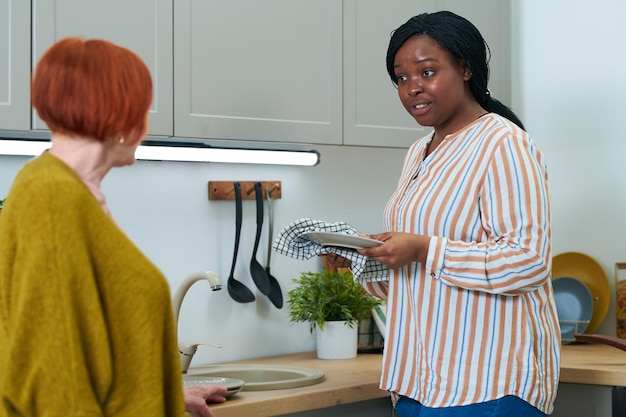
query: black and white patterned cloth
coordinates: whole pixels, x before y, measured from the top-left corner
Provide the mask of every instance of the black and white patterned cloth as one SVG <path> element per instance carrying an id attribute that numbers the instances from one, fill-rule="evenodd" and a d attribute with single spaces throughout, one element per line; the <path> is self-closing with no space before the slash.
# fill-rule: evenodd
<path id="1" fill-rule="evenodd" d="M 273 249 L 279 253 L 294 258 L 304 260 L 312 258 L 313 256 L 334 253 L 351 261 L 351 271 L 355 279 L 362 281 L 387 281 L 389 274 L 388 268 L 376 261 L 360 254 L 354 249 L 330 246 L 325 247 L 318 243 L 311 240 L 304 234 L 308 232 L 338 232 L 358 236 L 358 231 L 353 227 L 343 222 L 332 223 L 306 218 L 293 221 L 279 233 L 273 243 Z"/>

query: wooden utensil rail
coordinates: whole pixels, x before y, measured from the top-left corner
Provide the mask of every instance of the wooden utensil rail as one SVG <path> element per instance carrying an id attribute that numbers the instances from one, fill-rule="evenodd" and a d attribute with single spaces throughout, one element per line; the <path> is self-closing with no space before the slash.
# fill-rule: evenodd
<path id="1" fill-rule="evenodd" d="M 208 186 L 208 190 L 209 200 L 213 201 L 218 200 L 229 200 L 234 201 L 235 197 L 234 192 L 234 181 L 209 181 Z M 282 185 L 281 181 L 260 181 L 262 186 L 263 199 L 267 199 L 266 190 L 270 186 L 271 194 L 272 199 L 280 199 L 282 196 Z M 242 199 L 247 200 L 255 200 L 254 184 L 258 181 L 239 181 L 241 187 Z"/>

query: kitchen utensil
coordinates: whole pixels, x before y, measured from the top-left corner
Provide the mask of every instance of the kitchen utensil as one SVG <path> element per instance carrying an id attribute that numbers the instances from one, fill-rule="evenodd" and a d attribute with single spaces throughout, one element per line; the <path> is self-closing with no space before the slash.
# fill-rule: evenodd
<path id="1" fill-rule="evenodd" d="M 279 309 L 283 307 L 283 297 L 280 285 L 277 279 L 271 274 L 270 269 L 271 254 L 272 250 L 273 236 L 274 210 L 274 201 L 272 197 L 272 188 L 268 186 L 266 188 L 266 192 L 268 203 L 268 237 L 267 260 L 265 270 L 269 280 L 270 286 L 270 291 L 268 295 L 271 302 Z"/>
<path id="2" fill-rule="evenodd" d="M 253 280 L 257 287 L 264 295 L 268 295 L 270 292 L 270 283 L 266 271 L 258 261 L 256 257 L 260 240 L 262 230 L 264 213 L 263 210 L 263 197 L 262 186 L 260 182 L 255 182 L 254 190 L 255 188 L 257 214 L 256 221 L 257 227 L 255 240 L 252 257 L 250 264 L 250 270 Z"/>
<path id="3" fill-rule="evenodd" d="M 626 340 L 611 336 L 595 334 L 575 334 L 576 341 L 582 341 L 601 344 L 604 344 L 626 351 Z"/>
<path id="4" fill-rule="evenodd" d="M 601 325 L 608 311 L 611 297 L 611 289 L 608 277 L 603 267 L 592 257 L 583 253 L 577 252 L 566 252 L 554 256 L 552 260 L 552 274 L 553 280 L 563 277 L 570 277 L 577 278 L 585 284 L 591 293 L 593 298 L 594 304 L 593 314 L 589 325 L 585 331 L 586 334 L 594 333 Z"/>
<path id="5" fill-rule="evenodd" d="M 228 292 L 233 300 L 240 303 L 246 303 L 254 301 L 255 297 L 251 290 L 244 284 L 234 278 L 234 272 L 237 258 L 240 239 L 240 235 L 242 222 L 242 205 L 241 186 L 239 182 L 235 182 L 234 185 L 235 198 L 236 214 L 236 221 L 235 242 L 234 251 L 230 274 L 228 278 L 227 285 Z"/>
<path id="6" fill-rule="evenodd" d="M 587 328 L 593 314 L 593 299 L 591 293 L 585 284 L 576 278 L 568 277 L 561 277 L 552 281 L 562 340 L 563 345 L 573 342 L 575 333 L 583 333 Z"/>

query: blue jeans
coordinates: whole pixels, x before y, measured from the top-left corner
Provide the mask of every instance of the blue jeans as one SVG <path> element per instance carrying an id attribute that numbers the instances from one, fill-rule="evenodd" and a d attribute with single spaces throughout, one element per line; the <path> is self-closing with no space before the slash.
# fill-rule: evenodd
<path id="1" fill-rule="evenodd" d="M 499 399 L 470 405 L 441 408 L 431 408 L 423 406 L 419 402 L 400 395 L 396 405 L 396 416 L 399 417 L 545 417 L 546 415 L 520 398 L 510 395 Z"/>

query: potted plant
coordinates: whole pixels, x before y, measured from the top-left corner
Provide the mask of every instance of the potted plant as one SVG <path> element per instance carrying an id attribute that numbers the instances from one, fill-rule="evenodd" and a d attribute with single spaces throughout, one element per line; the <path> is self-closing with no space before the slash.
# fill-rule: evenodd
<path id="1" fill-rule="evenodd" d="M 336 358 L 341 359 L 356 357 L 358 330 L 357 321 L 370 317 L 372 308 L 380 304 L 380 300 L 368 294 L 361 285 L 353 277 L 349 270 L 341 269 L 333 271 L 324 269 L 320 272 L 305 272 L 297 279 L 292 280 L 298 285 L 294 289 L 288 292 L 289 314 L 292 322 L 309 322 L 311 332 L 316 331 L 317 353 L 319 358 L 326 359 Z M 345 346 L 339 344 L 343 342 Z"/>

